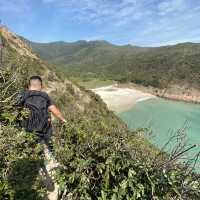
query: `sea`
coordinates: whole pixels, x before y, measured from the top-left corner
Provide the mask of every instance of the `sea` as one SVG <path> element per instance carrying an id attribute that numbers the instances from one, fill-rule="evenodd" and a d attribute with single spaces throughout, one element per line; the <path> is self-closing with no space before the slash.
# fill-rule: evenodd
<path id="1" fill-rule="evenodd" d="M 200 150 L 200 105 L 196 104 L 180 102 L 181 101 L 175 101 L 167 100 L 159 98 L 147 99 L 149 100 L 140 101 L 134 105 L 131 109 L 125 112 L 119 113 L 118 115 L 123 121 L 127 123 L 128 127 L 133 130 L 140 128 L 144 128 L 144 134 L 150 141 L 154 145 L 168 153 L 173 152 L 181 144 L 183 148 L 182 151 L 186 150 L 195 145 L 197 145 L 186 152 L 182 157 L 183 162 L 187 162 L 187 160 L 194 159 Z M 200 158 L 196 165 L 196 170 L 200 172 Z"/>

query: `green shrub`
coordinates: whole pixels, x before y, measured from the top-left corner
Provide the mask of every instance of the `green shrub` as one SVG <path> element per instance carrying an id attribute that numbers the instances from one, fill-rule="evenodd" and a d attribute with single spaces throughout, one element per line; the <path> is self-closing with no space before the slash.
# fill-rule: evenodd
<path id="1" fill-rule="evenodd" d="M 125 133 L 117 132 L 99 134 L 99 133 L 90 131 L 88 128 L 88 123 L 80 119 L 73 125 L 70 124 L 66 125 L 60 129 L 56 138 L 56 157 L 61 165 L 57 170 L 57 180 L 63 191 L 64 200 L 68 194 L 73 200 L 85 199 L 98 200 L 143 199 L 178 199 L 185 198 L 198 199 L 200 194 L 199 193 L 200 185 L 196 178 L 195 174 L 187 174 L 185 170 L 176 164 L 172 164 L 167 167 L 158 164 L 162 163 L 159 157 L 155 160 L 153 158 L 153 152 L 147 159 L 144 152 L 141 151 L 140 157 L 134 155 L 135 151 L 131 146 L 138 145 L 138 142 L 143 143 L 137 140 L 134 142 L 133 137 Z M 156 162 L 149 162 L 149 159 Z M 184 188 L 191 188 L 188 191 Z"/>
<path id="2" fill-rule="evenodd" d="M 0 104 L 1 102 L 0 111 L 0 199 L 7 200 L 25 200 L 44 199 L 45 189 L 40 176 L 39 171 L 41 167 L 42 162 L 41 155 L 41 147 L 36 141 L 37 138 L 32 134 L 26 132 L 22 130 L 16 126 L 16 120 L 23 115 L 26 114 L 26 111 L 15 106 L 17 97 L 17 93 L 25 86 L 26 79 L 28 75 L 23 64 L 26 61 L 23 59 L 15 59 L 11 56 L 9 62 L 0 69 Z M 13 62 L 15 62 L 15 68 L 11 67 Z"/>

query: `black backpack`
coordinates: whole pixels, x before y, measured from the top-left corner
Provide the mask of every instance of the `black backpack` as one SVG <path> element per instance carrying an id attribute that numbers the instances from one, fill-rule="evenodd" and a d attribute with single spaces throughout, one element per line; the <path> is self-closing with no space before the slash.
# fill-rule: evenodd
<path id="1" fill-rule="evenodd" d="M 45 135 L 50 127 L 50 123 L 48 121 L 49 116 L 48 111 L 48 107 L 50 103 L 50 101 L 49 97 L 46 93 L 38 91 L 25 91 L 21 96 L 18 102 L 18 106 L 28 108 L 29 112 L 28 117 L 25 118 L 19 122 L 20 127 L 25 128 L 26 131 L 31 132 L 35 132 L 42 136 Z"/>

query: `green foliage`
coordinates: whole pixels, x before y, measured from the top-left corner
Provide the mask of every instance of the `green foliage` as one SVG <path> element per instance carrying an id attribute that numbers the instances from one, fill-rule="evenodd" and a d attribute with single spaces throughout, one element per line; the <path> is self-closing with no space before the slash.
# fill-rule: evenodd
<path id="1" fill-rule="evenodd" d="M 29 73 L 26 67 L 29 67 L 32 63 L 29 58 L 20 57 L 12 50 L 8 46 L 5 62 L 0 69 L 0 142 L 0 199 L 5 200 L 27 200 L 44 199 L 45 191 L 39 172 L 42 163 L 41 156 L 41 146 L 36 142 L 37 138 L 32 134 L 26 132 L 16 127 L 16 120 L 27 114 L 27 110 L 16 108 L 17 93 L 25 87 Z"/>
<path id="2" fill-rule="evenodd" d="M 55 65 L 55 68 L 69 77 L 74 77 L 82 80 L 83 81 L 99 79 L 102 80 L 113 80 L 121 82 L 132 82 L 145 85 L 143 86 L 151 86 L 159 88 L 164 88 L 171 84 L 189 84 L 195 87 L 199 88 L 200 84 L 199 79 L 200 72 L 199 68 L 200 54 L 200 44 L 187 43 L 171 46 L 152 48 L 143 48 L 131 46 L 117 46 L 104 42 L 99 41 L 93 42 L 83 42 L 67 43 L 61 42 L 45 44 L 30 43 L 31 46 L 37 54 L 50 63 Z"/>
<path id="3" fill-rule="evenodd" d="M 139 146 L 142 142 L 133 139 L 138 137 L 138 135 L 133 136 L 126 133 L 118 132 L 103 133 L 93 132 L 89 127 L 90 125 L 82 119 L 78 119 L 72 126 L 71 122 L 60 129 L 55 139 L 56 149 L 56 155 L 58 160 L 61 165 L 58 169 L 56 178 L 58 182 L 63 190 L 64 198 L 68 195 L 74 200 L 83 199 L 99 200 L 142 199 L 183 199 L 199 199 L 199 195 L 200 184 L 193 173 L 186 175 L 184 170 L 174 164 L 172 164 L 166 168 L 159 164 L 161 160 L 158 157 L 155 161 L 155 152 L 150 152 L 146 158 L 144 150 L 140 152 L 139 158 L 137 154 L 135 155 L 135 151 L 140 151 L 139 149 L 135 149 L 134 146 Z M 190 191 L 185 190 L 185 188 L 190 188 Z M 151 161 L 154 160 L 156 165 Z M 183 187 L 182 183 L 186 184 Z"/>
<path id="4" fill-rule="evenodd" d="M 13 74 L 11 69 L 9 68 L 4 68 L 1 70 L 0 79 L 0 87 L 1 93 L 0 100 L 1 104 L 0 111 L 0 121 L 5 123 L 5 122 L 9 123 L 13 123 L 16 119 L 19 114 L 19 110 L 16 110 L 18 109 L 14 107 L 15 102 L 15 98 L 13 97 L 17 96 L 17 91 L 19 92 L 20 85 L 22 85 L 22 83 L 17 81 L 18 80 L 20 80 L 19 72 L 15 71 L 17 72 Z M 24 116 L 24 112 L 20 113 Z"/>
<path id="5" fill-rule="evenodd" d="M 15 106 L 16 100 L 17 91 L 24 87 L 25 70 L 21 67 L 21 63 L 17 66 L 19 60 L 15 59 L 15 70 L 13 73 L 12 63 L 14 60 L 10 59 L 10 63 L 5 64 L 1 70 L 0 68 L 0 100 L 1 104 L 0 111 L 0 175 L 0 199 L 17 199 L 21 200 L 34 199 L 43 199 L 43 191 L 41 181 L 38 174 L 39 168 L 41 161 L 39 157 L 39 154 L 41 150 L 39 146 L 36 142 L 34 135 L 28 134 L 22 130 L 15 128 L 15 123 L 17 118 L 21 117 L 27 113 L 23 110 L 20 110 Z"/>
<path id="6" fill-rule="evenodd" d="M 12 126 L 0 126 L 0 156 L 1 160 L 0 173 L 0 199 L 14 199 L 19 200 L 38 199 L 43 199 L 45 193 L 44 187 L 42 183 L 42 180 L 39 174 L 39 170 L 42 164 L 41 155 L 40 157 L 41 148 L 39 144 L 37 144 L 36 139 L 33 134 L 27 134 L 26 132 L 17 129 Z"/>

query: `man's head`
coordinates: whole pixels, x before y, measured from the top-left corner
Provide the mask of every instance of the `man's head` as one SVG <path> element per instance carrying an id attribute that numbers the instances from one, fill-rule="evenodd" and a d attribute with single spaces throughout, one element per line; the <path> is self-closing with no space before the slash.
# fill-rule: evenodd
<path id="1" fill-rule="evenodd" d="M 41 91 L 42 89 L 42 80 L 40 76 L 32 76 L 31 78 L 30 76 L 28 88 L 30 90 L 34 90 Z"/>

